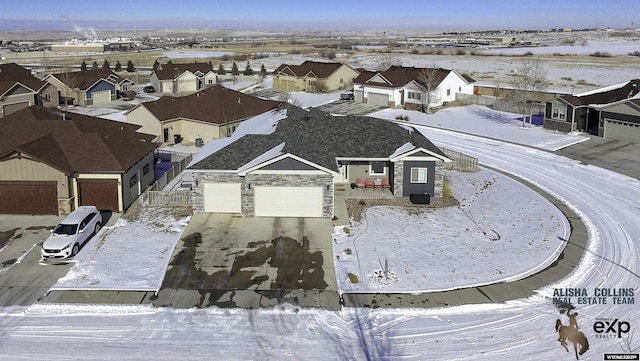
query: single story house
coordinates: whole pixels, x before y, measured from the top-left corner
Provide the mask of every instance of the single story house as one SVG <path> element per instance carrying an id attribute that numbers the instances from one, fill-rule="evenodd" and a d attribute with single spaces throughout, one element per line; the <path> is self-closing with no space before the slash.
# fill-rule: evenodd
<path id="1" fill-rule="evenodd" d="M 273 73 L 273 88 L 286 91 L 330 92 L 347 89 L 351 88 L 352 81 L 358 76 L 359 72 L 346 64 L 332 62 L 332 63 L 310 61 L 306 61 L 299 65 L 295 65 L 281 64 Z"/>
<path id="2" fill-rule="evenodd" d="M 600 106 L 592 106 L 600 111 L 599 127 L 603 129 L 602 134 L 603 138 L 615 139 L 628 142 L 640 143 L 640 94 L 636 94 L 634 97 L 616 102 Z"/>
<path id="3" fill-rule="evenodd" d="M 138 131 L 155 136 L 156 141 L 165 145 L 184 142 L 191 143 L 204 144 L 210 140 L 230 136 L 236 129 L 240 123 L 246 119 L 278 107 L 281 102 L 259 98 L 217 85 L 187 96 L 177 97 L 162 97 L 156 101 L 144 102 L 125 112 L 128 123 L 137 124 L 142 128 Z"/>
<path id="4" fill-rule="evenodd" d="M 474 79 L 450 69 L 430 68 L 422 68 L 394 66 L 385 71 L 364 71 L 353 81 L 354 101 L 389 107 L 401 107 L 411 110 L 423 110 L 426 103 L 427 89 L 431 88 L 429 106 L 439 106 L 456 100 L 456 93 L 472 95 L 474 91 Z M 426 87 L 428 82 L 430 86 Z"/>
<path id="5" fill-rule="evenodd" d="M 160 65 L 150 76 L 150 81 L 156 92 L 163 94 L 178 95 L 195 92 L 217 84 L 217 75 L 212 69 L 210 63 L 195 63 L 177 63 L 179 64 L 168 63 L 164 65 Z"/>
<path id="6" fill-rule="evenodd" d="M 50 84 L 39 79 L 32 75 L 31 71 L 15 63 L 8 63 L 6 64 L 0 64 L 0 117 L 8 115 L 23 108 L 34 105 L 38 105 L 48 107 L 58 107 L 58 89 Z"/>
<path id="7" fill-rule="evenodd" d="M 374 118 L 359 116 L 335 117 L 315 109 L 306 110 L 287 104 L 265 116 L 261 116 L 242 124 L 237 133 L 230 138 L 209 142 L 186 169 L 193 175 L 193 206 L 195 212 L 235 213 L 250 217 L 305 217 L 332 218 L 334 214 L 334 193 L 336 186 L 355 186 L 360 178 L 370 179 L 377 184 L 386 185 L 395 197 L 408 197 L 414 194 L 429 194 L 433 200 L 443 197 L 444 163 L 452 161 L 415 128 Z"/>
<path id="8" fill-rule="evenodd" d="M 35 106 L 31 106 L 4 117 L 0 123 L 0 133 L 4 138 L 0 145 L 0 214 L 42 214 L 63 215 L 82 205 L 93 205 L 102 210 L 122 212 L 154 181 L 154 151 L 158 145 L 150 141 L 154 137 L 136 132 L 140 126 Z"/>
<path id="9" fill-rule="evenodd" d="M 122 78 L 115 73 L 108 69 L 93 69 L 81 71 L 52 74 L 47 75 L 43 80 L 52 84 L 59 89 L 59 98 L 62 104 L 71 104 L 84 106 L 108 102 L 116 99 L 119 92 L 131 90 L 133 85 L 132 81 L 126 78 Z"/>
<path id="10" fill-rule="evenodd" d="M 560 95 L 546 103 L 543 128 L 564 132 L 579 131 L 601 136 L 605 135 L 605 127 L 609 126 L 607 138 L 626 138 L 626 132 L 633 132 L 637 136 L 639 130 L 634 125 L 621 122 L 605 121 L 600 113 L 600 108 L 608 104 L 615 103 L 636 97 L 640 91 L 640 79 L 634 79 L 627 82 L 617 84 L 574 95 Z"/>

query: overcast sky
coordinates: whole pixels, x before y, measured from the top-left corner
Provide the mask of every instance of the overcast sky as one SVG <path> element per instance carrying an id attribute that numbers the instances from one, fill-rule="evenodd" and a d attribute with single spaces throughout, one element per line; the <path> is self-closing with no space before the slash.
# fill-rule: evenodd
<path id="1" fill-rule="evenodd" d="M 444 31 L 484 29 L 531 29 L 612 27 L 617 28 L 640 28 L 640 10 L 638 0 L 537 0 L 533 1 L 513 0 L 331 0 L 314 1 L 302 0 L 224 0 L 157 0 L 145 1 L 133 0 L 119 1 L 109 0 L 94 2 L 71 0 L 32 0 L 6 2 L 0 12 L 0 30 L 47 29 L 72 30 L 74 25 L 89 26 L 99 29 L 131 28 L 144 29 L 184 28 L 205 29 L 231 28 L 238 29 L 274 29 L 322 27 L 330 28 L 415 29 L 440 30 Z"/>

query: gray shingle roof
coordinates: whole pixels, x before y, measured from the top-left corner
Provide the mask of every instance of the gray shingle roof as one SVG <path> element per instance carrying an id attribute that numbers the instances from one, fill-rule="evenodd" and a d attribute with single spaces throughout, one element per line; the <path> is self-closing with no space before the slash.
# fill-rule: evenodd
<path id="1" fill-rule="evenodd" d="M 306 110 L 287 104 L 287 117 L 279 121 L 277 128 L 272 134 L 246 135 L 192 166 L 191 169 L 235 170 L 255 158 L 281 143 L 285 143 L 283 152 L 292 154 L 334 171 L 338 171 L 336 158 L 381 158 L 386 159 L 405 143 L 411 143 L 417 147 L 421 147 L 444 157 L 442 151 L 434 145 L 418 131 L 412 128 L 409 129 L 384 120 L 361 116 L 347 116 L 335 117 L 316 109 Z"/>

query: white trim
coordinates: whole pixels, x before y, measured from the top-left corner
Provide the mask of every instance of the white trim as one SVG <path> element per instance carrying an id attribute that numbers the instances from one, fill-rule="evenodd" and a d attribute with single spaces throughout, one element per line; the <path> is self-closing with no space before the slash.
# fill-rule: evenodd
<path id="1" fill-rule="evenodd" d="M 252 172 L 270 164 L 274 163 L 285 158 L 290 158 L 318 169 L 330 174 L 335 175 L 339 175 L 339 173 L 326 168 L 300 157 L 290 153 L 286 153 L 254 166 L 237 172 L 237 175 L 244 176 L 248 173 Z"/>
<path id="2" fill-rule="evenodd" d="M 428 150 L 421 147 L 416 147 L 414 149 L 389 159 L 392 162 L 396 162 L 404 158 L 410 157 L 412 161 L 413 160 L 424 160 L 428 161 L 437 160 L 441 160 L 447 163 L 452 162 L 452 160 L 446 157 L 433 152 Z M 433 157 L 411 157 L 411 155 L 418 152 L 423 152 L 428 154 Z"/>
<path id="3" fill-rule="evenodd" d="M 428 182 L 428 168 L 424 167 L 411 167 L 410 170 L 410 183 L 413 184 L 427 184 Z M 420 177 L 420 173 L 418 173 L 418 179 L 417 181 L 413 181 L 413 171 L 415 170 L 424 170 L 424 181 L 420 181 L 419 179 Z"/>
<path id="4" fill-rule="evenodd" d="M 387 174 L 387 170 L 388 168 L 386 164 L 384 165 L 383 166 L 383 171 L 382 173 L 378 173 L 374 172 L 372 166 L 371 161 L 369 164 L 369 175 L 372 176 L 386 176 Z"/>

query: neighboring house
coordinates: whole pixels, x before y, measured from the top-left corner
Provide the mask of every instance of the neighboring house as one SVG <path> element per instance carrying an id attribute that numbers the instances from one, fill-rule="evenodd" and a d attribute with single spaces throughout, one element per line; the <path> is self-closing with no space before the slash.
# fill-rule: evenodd
<path id="1" fill-rule="evenodd" d="M 71 104 L 84 106 L 109 102 L 116 99 L 119 92 L 128 91 L 132 89 L 133 82 L 126 78 L 122 78 L 110 70 L 106 69 L 93 69 L 81 71 L 52 74 L 47 75 L 43 80 L 56 86 L 59 90 L 59 97 L 62 104 Z"/>
<path id="2" fill-rule="evenodd" d="M 207 63 L 181 63 L 175 64 L 169 63 L 164 65 L 160 65 L 158 69 L 154 70 L 150 78 L 151 84 L 154 88 L 156 92 L 163 94 L 180 95 L 195 92 L 217 84 L 217 74 L 211 69 L 211 65 Z"/>
<path id="3" fill-rule="evenodd" d="M 358 76 L 359 72 L 346 64 L 338 63 L 330 63 L 306 61 L 299 65 L 295 65 L 281 64 L 273 73 L 273 87 L 280 90 L 291 91 L 324 92 L 329 92 L 351 88 L 352 81 Z"/>
<path id="4" fill-rule="evenodd" d="M 605 127 L 609 126 L 607 138 L 626 138 L 625 132 L 631 132 L 637 135 L 638 129 L 634 123 L 629 124 L 622 122 L 607 122 L 602 119 L 600 108 L 608 104 L 620 102 L 637 96 L 640 90 L 640 79 L 634 79 L 630 81 L 574 95 L 561 95 L 546 103 L 544 122 L 544 128 L 563 132 L 580 131 L 601 136 L 605 135 Z"/>
<path id="5" fill-rule="evenodd" d="M 602 129 L 602 134 L 598 134 L 605 138 L 614 139 L 629 142 L 640 143 L 640 93 L 632 98 L 623 100 L 605 105 L 601 106 L 592 105 L 595 109 L 599 109 L 600 113 L 599 122 L 599 128 Z"/>
<path id="6" fill-rule="evenodd" d="M 34 105 L 39 105 L 47 107 L 58 107 L 58 93 L 55 87 L 33 76 L 31 71 L 15 63 L 8 63 L 6 64 L 0 64 L 0 117 L 6 116 L 23 108 Z"/>
<path id="7" fill-rule="evenodd" d="M 154 181 L 154 151 L 158 145 L 151 142 L 153 137 L 136 132 L 139 126 L 73 113 L 66 113 L 36 106 L 31 106 L 3 118 L 0 122 L 0 134 L 4 135 L 0 146 L 0 214 L 43 214 L 64 215 L 81 205 L 93 205 L 102 210 L 122 212 Z"/>
<path id="8" fill-rule="evenodd" d="M 250 217 L 307 217 L 330 218 L 334 216 L 335 185 L 348 186 L 361 178 L 367 178 L 380 184 L 388 183 L 390 192 L 397 197 L 408 197 L 413 194 L 428 194 L 435 200 L 443 197 L 444 163 L 452 161 L 415 128 L 374 118 L 353 116 L 335 117 L 314 109 L 306 110 L 290 105 L 286 105 L 266 115 L 257 117 L 242 124 L 235 136 L 210 142 L 194 159 L 186 171 L 191 172 L 194 180 L 193 203 L 194 212 L 237 213 Z"/>
<path id="9" fill-rule="evenodd" d="M 389 107 L 401 107 L 412 110 L 423 110 L 426 104 L 427 90 L 425 83 L 427 79 L 431 84 L 431 88 L 429 106 L 439 106 L 456 100 L 456 93 L 473 95 L 475 80 L 450 69 L 430 68 L 420 68 L 393 66 L 385 71 L 364 71 L 353 81 L 354 101 Z"/>
<path id="10" fill-rule="evenodd" d="M 281 102 L 259 98 L 217 85 L 187 96 L 179 97 L 162 97 L 155 101 L 141 103 L 125 113 L 128 123 L 140 125 L 140 132 L 155 136 L 157 141 L 165 144 L 185 142 L 203 144 L 210 140 L 230 136 L 242 121 L 253 116 L 266 112 L 279 106 Z"/>

